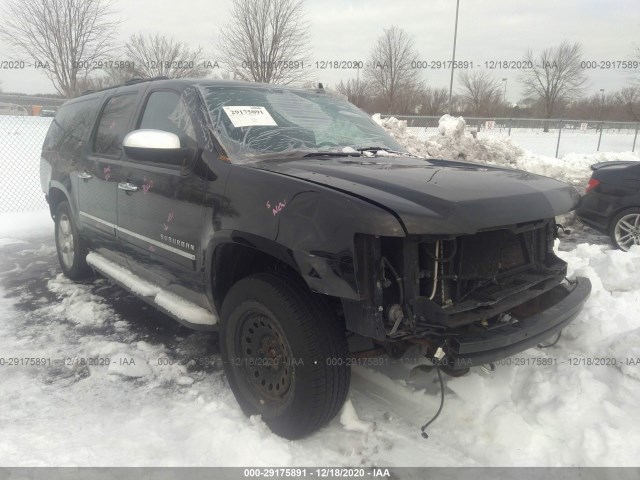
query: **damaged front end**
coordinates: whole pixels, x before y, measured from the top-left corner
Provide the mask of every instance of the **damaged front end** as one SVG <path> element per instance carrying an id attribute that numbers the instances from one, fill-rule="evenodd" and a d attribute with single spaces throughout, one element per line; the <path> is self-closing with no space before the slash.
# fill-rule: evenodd
<path id="1" fill-rule="evenodd" d="M 554 218 L 484 230 L 472 235 L 412 235 L 402 238 L 356 235 L 356 272 L 361 301 L 342 301 L 348 330 L 372 338 L 392 352 L 402 352 L 406 346 L 416 343 L 426 345 L 432 354 L 440 347 L 444 355 L 441 362 L 454 369 L 486 364 L 527 349 L 554 335 L 575 318 L 590 293 L 591 287 L 589 279 L 580 277 L 570 282 L 566 278 L 566 264 L 553 253 L 553 244 L 556 228 Z"/>

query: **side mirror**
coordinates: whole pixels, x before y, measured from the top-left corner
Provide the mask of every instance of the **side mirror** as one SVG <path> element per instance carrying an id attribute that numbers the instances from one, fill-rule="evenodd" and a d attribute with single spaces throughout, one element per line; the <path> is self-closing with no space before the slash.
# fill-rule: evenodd
<path id="1" fill-rule="evenodd" d="M 183 166 L 192 149 L 181 147 L 179 137 L 173 133 L 160 130 L 148 129 L 139 129 L 131 132 L 126 135 L 123 141 L 123 148 L 126 155 L 134 159 L 153 163 L 168 164 L 178 166 Z"/>

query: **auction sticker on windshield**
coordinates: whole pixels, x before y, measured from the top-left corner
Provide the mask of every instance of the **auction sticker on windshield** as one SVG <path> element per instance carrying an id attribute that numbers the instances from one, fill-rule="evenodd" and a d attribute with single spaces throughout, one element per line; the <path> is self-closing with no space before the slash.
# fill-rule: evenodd
<path id="1" fill-rule="evenodd" d="M 234 127 L 263 126 L 277 126 L 277 124 L 266 109 L 265 107 L 255 106 L 225 106 L 223 109 L 231 121 Z"/>

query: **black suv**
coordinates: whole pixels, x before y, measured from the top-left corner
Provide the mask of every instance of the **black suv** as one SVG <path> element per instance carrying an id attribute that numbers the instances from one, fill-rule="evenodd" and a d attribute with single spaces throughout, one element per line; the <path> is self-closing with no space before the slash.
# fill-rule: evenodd
<path id="1" fill-rule="evenodd" d="M 565 280 L 566 264 L 554 254 L 555 216 L 572 210 L 580 197 L 571 186 L 521 171 L 457 161 L 413 157 L 360 109 L 320 88 L 311 90 L 242 82 L 155 79 L 85 94 L 62 105 L 49 130 L 42 150 L 41 181 L 55 224 L 56 244 L 62 272 L 75 280 L 96 270 L 190 328 L 219 330 L 221 356 L 230 386 L 246 414 L 259 413 L 274 432 L 291 439 L 304 436 L 331 420 L 347 397 L 353 358 L 384 353 L 399 358 L 411 347 L 420 348 L 438 367 L 453 374 L 512 355 L 554 335 L 578 314 L 591 289 L 588 279 Z"/>

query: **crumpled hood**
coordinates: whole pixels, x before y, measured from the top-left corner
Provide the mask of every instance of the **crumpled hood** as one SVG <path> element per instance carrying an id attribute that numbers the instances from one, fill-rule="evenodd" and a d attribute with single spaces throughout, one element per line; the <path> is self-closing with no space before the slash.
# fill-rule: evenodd
<path id="1" fill-rule="evenodd" d="M 576 207 L 580 197 L 577 191 L 569 185 L 553 179 L 517 170 L 472 163 L 448 160 L 418 159 L 402 157 L 320 157 L 277 161 L 272 160 L 256 163 L 253 167 L 305 180 L 359 197 L 390 211 L 400 220 L 408 234 L 453 234 L 474 233 L 478 230 L 548 218 L 565 213 Z"/>

